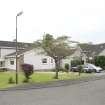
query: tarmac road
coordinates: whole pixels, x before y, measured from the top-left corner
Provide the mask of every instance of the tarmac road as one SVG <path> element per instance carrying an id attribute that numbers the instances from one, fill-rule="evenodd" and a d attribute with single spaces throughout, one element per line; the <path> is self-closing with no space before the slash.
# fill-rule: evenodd
<path id="1" fill-rule="evenodd" d="M 102 80 L 91 81 L 78 84 L 76 84 L 68 86 L 54 87 L 38 89 L 23 90 L 7 91 L 0 91 L 0 105 L 105 105 L 105 79 L 100 79 Z"/>

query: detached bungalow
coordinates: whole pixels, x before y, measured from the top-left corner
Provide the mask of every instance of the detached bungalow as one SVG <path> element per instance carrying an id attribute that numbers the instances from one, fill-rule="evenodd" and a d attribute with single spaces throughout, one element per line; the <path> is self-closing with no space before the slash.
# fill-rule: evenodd
<path id="1" fill-rule="evenodd" d="M 73 54 L 72 56 L 71 54 L 71 58 L 74 59 L 80 59 L 84 60 L 85 63 L 87 60 L 88 59 L 92 60 L 95 56 L 105 56 L 105 43 L 101 43 L 103 44 L 79 44 L 76 49 L 74 53 Z"/>
<path id="2" fill-rule="evenodd" d="M 31 64 L 34 66 L 34 70 L 45 70 L 54 69 L 55 67 L 54 59 L 50 57 L 43 54 L 40 54 L 40 51 L 35 49 L 36 48 L 27 48 L 29 49 L 25 49 L 24 51 L 18 51 L 18 67 L 20 67 L 20 65 L 24 63 Z M 6 61 L 7 67 L 8 69 L 12 69 L 15 70 L 16 66 L 16 53 L 12 53 L 7 55 L 6 56 Z M 14 61 L 14 65 L 13 63 Z"/>
<path id="3" fill-rule="evenodd" d="M 46 71 L 50 70 L 55 69 L 55 63 L 54 59 L 49 56 L 45 55 L 47 54 L 43 54 L 39 53 L 41 52 L 41 50 L 30 47 L 31 48 L 26 49 L 22 51 L 18 51 L 18 67 L 21 67 L 20 65 L 24 63 L 28 64 L 32 64 L 34 66 L 34 70 Z M 9 54 L 5 56 L 6 67 L 9 69 L 15 70 L 16 66 L 16 53 L 13 53 Z M 69 63 L 70 65 L 70 59 L 63 59 L 61 63 L 61 66 L 64 67 L 65 63 Z M 18 68 L 20 69 L 22 68 Z"/>

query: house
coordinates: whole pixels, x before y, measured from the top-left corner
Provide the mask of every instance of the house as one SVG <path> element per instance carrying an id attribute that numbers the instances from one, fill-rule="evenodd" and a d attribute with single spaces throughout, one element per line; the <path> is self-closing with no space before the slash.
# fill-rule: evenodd
<path id="1" fill-rule="evenodd" d="M 46 55 L 48 54 L 43 54 L 39 53 L 42 52 L 38 49 L 33 48 L 32 45 L 29 46 L 25 48 L 24 46 L 17 47 L 19 48 L 18 53 L 18 69 L 21 69 L 21 64 L 25 63 L 30 64 L 32 64 L 34 66 L 34 70 L 42 70 L 40 71 L 45 70 L 47 71 L 48 70 L 55 69 L 55 63 L 54 59 L 49 56 Z M 9 70 L 16 70 L 16 56 L 15 45 L 14 47 L 12 46 L 13 47 L 13 51 L 6 53 L 3 57 L 4 65 L 0 66 L 6 68 Z M 65 63 L 69 63 L 70 65 L 70 60 L 68 59 L 64 59 L 63 61 L 62 59 L 61 66 L 64 67 Z M 25 44 L 26 46 L 26 43 Z"/>
<path id="2" fill-rule="evenodd" d="M 45 70 L 47 70 L 45 71 L 52 69 L 56 68 L 55 67 L 55 64 L 54 59 L 50 57 L 45 54 L 41 54 L 39 50 L 32 47 L 30 47 L 24 50 L 18 51 L 18 68 L 21 69 L 20 66 L 21 68 L 21 64 L 25 63 L 28 64 L 32 64 L 34 68 L 34 70 L 42 70 L 40 71 Z M 16 68 L 16 53 L 14 52 L 5 56 L 5 64 L 6 68 L 13 70 L 17 69 Z"/>
<path id="3" fill-rule="evenodd" d="M 79 43 L 75 51 L 71 56 L 71 57 L 73 60 L 76 59 L 80 59 L 84 60 L 84 62 L 85 64 L 88 59 L 92 60 L 95 56 L 105 56 L 105 43 L 99 44 L 93 44 L 81 43 L 80 45 Z"/>
<path id="4" fill-rule="evenodd" d="M 15 62 L 12 60 L 14 58 L 12 57 L 9 59 L 6 58 L 7 55 L 13 53 L 17 52 L 16 51 L 16 43 L 12 41 L 0 41 L 0 68 L 8 68 L 8 67 L 12 69 L 12 67 L 13 69 L 15 67 L 16 69 L 15 65 L 14 67 L 13 66 Z M 21 51 L 27 48 L 33 44 L 29 43 L 21 43 L 23 42 L 20 43 L 19 41 L 18 46 L 18 50 L 20 51 L 21 49 Z M 9 67 L 10 64 L 11 67 Z"/>
<path id="5" fill-rule="evenodd" d="M 47 54 L 42 54 L 39 52 L 43 52 L 38 49 L 33 48 L 30 50 L 26 51 L 22 54 L 24 54 L 24 63 L 33 64 L 34 68 L 34 70 L 48 70 L 55 69 L 55 63 L 54 59 L 49 56 L 45 55 Z"/>

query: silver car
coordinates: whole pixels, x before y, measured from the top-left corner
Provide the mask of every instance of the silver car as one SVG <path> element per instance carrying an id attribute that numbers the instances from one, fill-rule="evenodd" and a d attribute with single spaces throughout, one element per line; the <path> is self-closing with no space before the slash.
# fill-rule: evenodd
<path id="1" fill-rule="evenodd" d="M 95 72 L 99 73 L 103 70 L 102 69 L 101 67 L 98 67 L 92 64 L 88 63 L 84 65 L 83 68 L 84 72 Z"/>

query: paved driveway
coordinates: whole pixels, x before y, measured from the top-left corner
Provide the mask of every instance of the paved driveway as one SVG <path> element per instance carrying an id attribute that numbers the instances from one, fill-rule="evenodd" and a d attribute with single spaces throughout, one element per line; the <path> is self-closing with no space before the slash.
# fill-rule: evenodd
<path id="1" fill-rule="evenodd" d="M 0 91 L 0 105 L 105 105 L 105 79 L 100 79 L 102 80 L 91 81 L 79 84 L 72 85 L 68 86 L 54 87 L 50 88 L 36 89 L 30 90 L 26 90 L 8 91 Z"/>

